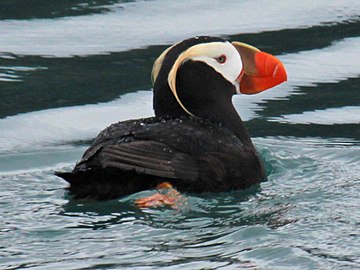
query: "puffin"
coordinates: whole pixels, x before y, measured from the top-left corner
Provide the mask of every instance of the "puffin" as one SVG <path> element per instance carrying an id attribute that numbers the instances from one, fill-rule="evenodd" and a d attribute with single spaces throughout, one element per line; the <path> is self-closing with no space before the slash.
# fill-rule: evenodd
<path id="1" fill-rule="evenodd" d="M 122 197 L 142 191 L 154 189 L 158 191 L 156 194 L 135 200 L 136 205 L 140 207 L 154 207 L 166 205 L 174 206 L 183 193 L 224 192 L 248 188 L 263 181 L 266 177 L 262 160 L 253 143 L 239 115 L 232 102 L 232 97 L 237 94 L 256 94 L 273 87 L 287 80 L 287 74 L 283 63 L 276 57 L 247 44 L 235 41 L 231 42 L 220 37 L 200 36 L 187 39 L 170 46 L 155 60 L 151 75 L 153 86 L 153 108 L 155 116 L 147 118 L 122 121 L 113 124 L 101 131 L 77 163 L 71 172 L 54 172 L 69 183 L 68 190 L 76 199 L 108 200 Z"/>

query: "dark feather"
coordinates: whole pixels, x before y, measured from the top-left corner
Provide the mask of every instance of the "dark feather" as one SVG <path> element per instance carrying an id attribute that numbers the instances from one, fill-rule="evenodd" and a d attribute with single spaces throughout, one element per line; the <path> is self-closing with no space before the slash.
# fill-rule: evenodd
<path id="1" fill-rule="evenodd" d="M 225 128 L 200 119 L 193 118 L 173 119 L 168 119 L 146 118 L 148 119 L 126 121 L 115 124 L 102 131 L 98 136 L 71 173 L 56 173 L 70 183 L 70 190 L 79 197 L 113 198 L 154 187 L 161 182 L 170 181 L 181 191 L 199 192 L 210 191 L 224 191 L 237 188 L 240 182 L 244 187 L 258 181 L 259 177 L 255 175 L 249 179 L 245 178 L 250 167 L 259 162 L 258 159 L 248 159 L 254 152 L 248 152 L 240 140 Z"/>

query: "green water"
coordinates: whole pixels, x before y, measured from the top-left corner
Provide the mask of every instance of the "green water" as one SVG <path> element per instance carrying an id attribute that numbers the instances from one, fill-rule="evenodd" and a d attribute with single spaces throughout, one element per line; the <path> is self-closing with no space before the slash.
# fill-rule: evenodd
<path id="1" fill-rule="evenodd" d="M 205 1 L 61 1 L 8 1 L 0 2 L 0 269 L 360 269 L 360 102 L 360 7 L 356 1 L 278 1 L 271 6 L 265 1 L 213 1 L 211 5 Z M 133 200 L 154 192 L 148 191 L 106 202 L 75 201 L 67 194 L 65 182 L 53 175 L 54 170 L 70 170 L 99 131 L 113 122 L 152 115 L 152 100 L 150 74 L 153 61 L 170 44 L 197 34 L 211 34 L 249 43 L 278 56 L 284 62 L 289 74 L 289 82 L 258 96 L 236 96 L 233 101 L 265 162 L 268 180 L 245 191 L 215 194 L 185 194 L 188 204 L 179 210 L 163 209 L 137 209 Z"/>

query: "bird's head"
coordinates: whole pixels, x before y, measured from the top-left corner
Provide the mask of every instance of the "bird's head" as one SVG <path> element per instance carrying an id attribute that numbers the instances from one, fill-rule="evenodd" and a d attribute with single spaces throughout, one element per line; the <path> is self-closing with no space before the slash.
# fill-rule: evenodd
<path id="1" fill-rule="evenodd" d="M 170 47 L 163 52 L 154 63 L 152 74 L 154 86 L 154 108 L 156 116 L 174 116 L 189 115 L 201 117 L 213 117 L 215 112 L 222 113 L 222 108 L 227 107 L 233 94 L 256 94 L 286 81 L 287 75 L 284 66 L 277 58 L 254 47 L 240 42 L 230 42 L 216 37 L 198 37 L 185 40 Z"/>

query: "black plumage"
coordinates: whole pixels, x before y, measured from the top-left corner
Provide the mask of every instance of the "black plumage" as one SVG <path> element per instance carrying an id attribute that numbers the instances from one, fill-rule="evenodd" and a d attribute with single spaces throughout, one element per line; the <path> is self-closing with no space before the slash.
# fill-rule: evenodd
<path id="1" fill-rule="evenodd" d="M 56 173 L 70 183 L 70 190 L 77 198 L 110 199 L 126 195 L 155 187 L 162 182 L 169 181 L 180 191 L 195 192 L 218 192 L 246 188 L 264 178 L 262 167 L 255 149 L 247 147 L 231 132 L 222 126 L 200 118 L 186 117 L 162 119 L 150 118 L 120 122 L 112 125 L 101 132 L 92 145 L 84 154 L 81 160 L 75 167 L 73 171 L 68 173 Z"/>
<path id="2" fill-rule="evenodd" d="M 183 103 L 195 116 L 190 116 L 180 107 L 168 85 L 167 76 L 177 57 L 186 49 L 197 44 L 216 41 L 225 42 L 221 38 L 201 37 L 187 40 L 175 45 L 166 55 L 154 85 L 154 103 L 155 117 L 121 122 L 112 125 L 101 132 L 71 172 L 57 172 L 56 174 L 70 183 L 69 191 L 77 198 L 110 199 L 153 188 L 162 182 L 167 181 L 180 191 L 191 192 L 220 192 L 246 188 L 264 179 L 265 175 L 261 160 L 238 114 L 230 101 L 235 92 L 235 87 L 205 63 L 197 61 L 187 61 L 178 69 L 176 86 L 178 94 Z"/>

